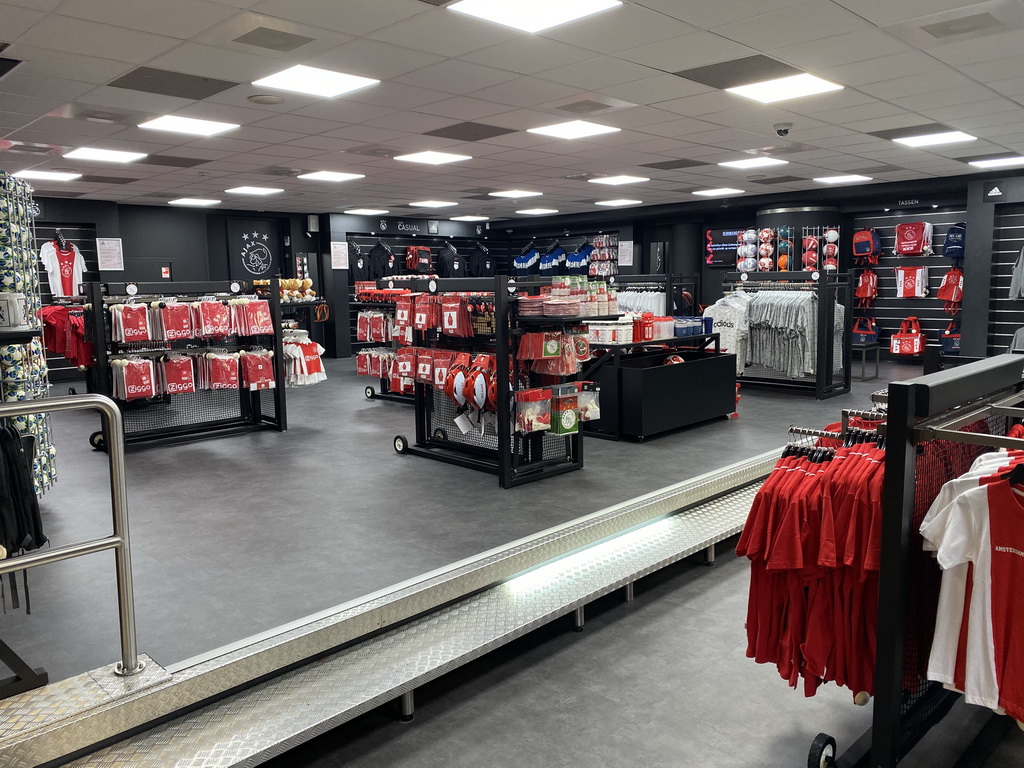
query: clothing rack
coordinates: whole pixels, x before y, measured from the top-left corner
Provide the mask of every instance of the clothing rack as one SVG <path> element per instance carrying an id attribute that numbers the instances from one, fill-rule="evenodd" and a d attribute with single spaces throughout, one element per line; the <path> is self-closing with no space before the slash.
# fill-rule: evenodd
<path id="1" fill-rule="evenodd" d="M 695 274 L 646 274 L 626 275 L 620 274 L 608 277 L 608 284 L 620 290 L 649 290 L 664 291 L 666 295 L 666 313 L 671 316 L 689 316 L 697 313 L 696 297 L 700 294 L 700 276 Z"/>
<path id="2" fill-rule="evenodd" d="M 124 417 L 124 444 L 184 442 L 214 436 L 268 429 L 284 431 L 288 428 L 285 395 L 285 361 L 280 329 L 282 320 L 279 282 L 273 278 L 267 288 L 268 294 L 257 296 L 268 301 L 276 332 L 273 336 L 227 337 L 222 342 L 200 339 L 176 341 L 112 342 L 108 307 L 113 304 L 135 302 L 144 306 L 162 298 L 176 298 L 187 302 L 209 297 L 226 302 L 230 299 L 256 295 L 252 286 L 244 282 L 108 283 L 91 282 L 84 285 L 87 314 L 87 332 L 91 331 L 95 352 L 95 363 L 89 370 L 87 378 L 88 392 L 110 396 L 113 391 L 111 361 L 125 356 L 159 357 L 173 353 L 202 354 L 212 349 L 245 350 L 257 346 L 272 350 L 275 384 L 272 390 L 251 391 L 241 387 L 237 390 L 205 390 L 118 403 Z M 107 448 L 110 444 L 108 435 L 98 431 L 89 437 L 94 448 Z"/>
<path id="3" fill-rule="evenodd" d="M 912 682 L 907 678 L 920 670 L 921 637 L 932 617 L 921 615 L 930 595 L 937 600 L 938 566 L 924 550 L 917 529 L 932 498 L 916 498 L 923 488 L 936 492 L 941 483 L 963 473 L 983 447 L 1024 448 L 1024 441 L 1005 437 L 1006 419 L 1024 417 L 1024 408 L 1010 407 L 1024 402 L 1024 356 L 1005 354 L 954 369 L 889 384 L 887 422 L 878 429 L 888 443 L 885 461 L 874 708 L 871 728 L 836 761 L 834 739 L 821 733 L 812 744 L 811 759 L 820 756 L 822 766 L 894 768 L 949 711 L 959 695 L 922 678 Z M 978 451 L 944 451 L 942 444 L 978 446 Z M 936 443 L 929 454 L 921 452 Z"/>
<path id="4" fill-rule="evenodd" d="M 742 290 L 748 293 L 763 291 L 794 291 L 813 292 L 817 297 L 817 336 L 815 340 L 815 361 L 814 374 L 798 378 L 766 367 L 750 367 L 742 378 L 743 383 L 754 386 L 777 388 L 813 395 L 820 400 L 848 393 L 851 387 L 852 286 L 847 272 L 776 272 L 726 273 L 723 285 L 727 293 Z M 836 327 L 836 304 L 842 307 L 842 327 Z"/>

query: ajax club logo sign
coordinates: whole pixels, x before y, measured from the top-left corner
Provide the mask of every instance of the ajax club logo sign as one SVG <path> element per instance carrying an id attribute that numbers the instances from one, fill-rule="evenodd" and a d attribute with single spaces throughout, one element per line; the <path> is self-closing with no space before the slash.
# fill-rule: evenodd
<path id="1" fill-rule="evenodd" d="M 269 235 L 252 232 L 243 234 L 244 246 L 241 255 L 243 267 L 250 273 L 256 276 L 264 275 L 270 270 L 273 263 L 273 256 L 267 244 L 269 240 Z"/>

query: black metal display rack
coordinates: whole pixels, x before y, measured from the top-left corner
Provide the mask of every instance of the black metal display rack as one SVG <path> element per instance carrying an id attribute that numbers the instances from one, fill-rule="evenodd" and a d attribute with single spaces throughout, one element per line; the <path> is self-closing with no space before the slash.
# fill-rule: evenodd
<path id="1" fill-rule="evenodd" d="M 516 359 L 519 339 L 524 330 L 556 329 L 566 326 L 610 317 L 564 318 L 518 318 L 516 294 L 531 292 L 550 284 L 550 279 L 525 278 L 514 281 L 500 275 L 494 278 L 429 279 L 397 282 L 381 281 L 380 287 L 409 287 L 413 290 L 437 294 L 460 292 L 488 292 L 494 295 L 495 335 L 460 339 L 430 331 L 419 335 L 419 344 L 469 352 L 488 352 L 496 355 L 497 399 L 496 429 L 461 434 L 452 422 L 459 412 L 456 404 L 431 386 L 417 382 L 415 396 L 415 442 L 410 442 L 405 436 L 396 436 L 394 444 L 397 452 L 425 457 L 497 475 L 501 488 L 508 488 L 583 468 L 583 434 L 557 435 L 543 432 L 525 435 L 514 431 L 512 424 L 513 411 L 510 362 Z"/>
<path id="2" fill-rule="evenodd" d="M 384 372 L 379 379 L 379 390 L 369 385 L 364 388 L 364 396 L 370 400 L 379 400 L 409 404 L 415 401 L 414 395 L 390 391 L 390 377 Z M 396 307 L 395 303 L 383 302 L 369 302 L 352 300 L 349 305 L 357 312 L 361 310 L 373 310 L 394 312 Z M 356 342 L 362 349 L 377 344 L 395 349 L 396 345 L 394 341 L 387 342 Z M 405 288 L 404 282 L 397 285 Z M 387 281 L 389 284 L 394 281 Z"/>
<path id="3" fill-rule="evenodd" d="M 244 282 L 109 283 L 92 282 L 84 284 L 87 312 L 87 329 L 95 346 L 95 363 L 89 370 L 87 381 L 89 392 L 112 396 L 113 386 L 110 363 L 112 358 L 129 355 L 157 358 L 171 352 L 201 353 L 211 350 L 243 351 L 255 346 L 273 350 L 275 388 L 271 390 L 200 390 L 186 394 L 163 395 L 150 399 L 119 403 L 124 417 L 124 444 L 184 442 L 204 438 L 267 429 L 285 431 L 287 427 L 285 388 L 285 363 L 280 329 L 282 317 L 278 281 L 273 279 L 266 296 L 277 333 L 250 337 L 232 336 L 216 341 L 193 339 L 183 341 L 117 342 L 112 340 L 108 306 L 132 299 L 148 303 L 168 296 L 183 301 L 195 301 L 207 296 L 226 300 L 231 297 L 253 295 L 252 285 Z M 89 438 L 94 447 L 103 448 L 108 438 L 98 431 Z"/>
<path id="4" fill-rule="evenodd" d="M 814 291 L 817 296 L 817 317 L 816 360 L 814 375 L 797 378 L 763 367 L 748 367 L 740 383 L 747 385 L 780 388 L 814 395 L 818 400 L 848 393 L 851 387 L 851 366 L 852 292 L 848 273 L 788 271 L 775 272 L 727 273 L 723 285 L 727 291 L 741 289 L 748 292 L 794 290 Z M 837 326 L 837 305 L 843 308 L 842 315 Z"/>
<path id="5" fill-rule="evenodd" d="M 922 676 L 933 632 L 941 573 L 930 553 L 924 551 L 918 527 L 942 483 L 962 474 L 985 448 L 1024 448 L 1024 441 L 1005 437 L 1008 419 L 1024 419 L 1024 355 L 1007 354 L 890 385 L 887 398 L 886 445 L 873 721 L 871 729 L 837 759 L 834 739 L 823 733 L 815 740 L 810 757 L 814 765 L 865 768 L 895 768 L 931 729 L 946 717 L 959 695 Z"/>

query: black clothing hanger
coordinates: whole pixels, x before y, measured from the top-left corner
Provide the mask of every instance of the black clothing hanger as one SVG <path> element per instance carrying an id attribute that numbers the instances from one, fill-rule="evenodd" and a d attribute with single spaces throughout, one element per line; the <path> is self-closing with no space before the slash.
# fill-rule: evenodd
<path id="1" fill-rule="evenodd" d="M 521 250 L 520 255 L 525 255 L 532 250 L 534 250 L 535 245 L 535 241 L 532 240 Z"/>
<path id="2" fill-rule="evenodd" d="M 60 250 L 64 251 L 68 250 L 68 242 L 60 229 L 59 228 L 55 230 L 55 238 L 59 246 Z"/>
<path id="3" fill-rule="evenodd" d="M 560 247 L 559 245 L 559 241 L 555 240 L 548 248 L 545 255 L 550 254 Z"/>

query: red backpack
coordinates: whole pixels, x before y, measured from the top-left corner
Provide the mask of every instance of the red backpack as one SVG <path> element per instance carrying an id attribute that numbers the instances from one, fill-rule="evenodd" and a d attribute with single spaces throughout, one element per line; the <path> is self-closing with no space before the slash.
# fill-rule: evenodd
<path id="1" fill-rule="evenodd" d="M 867 228 L 854 233 L 852 247 L 855 263 L 860 265 L 877 264 L 882 251 L 881 239 L 877 231 L 873 228 Z"/>
<path id="2" fill-rule="evenodd" d="M 870 269 L 866 269 L 860 273 L 855 293 L 858 308 L 869 308 L 878 294 L 878 278 L 876 273 Z"/>
<path id="3" fill-rule="evenodd" d="M 963 294 L 964 276 L 962 271 L 958 268 L 954 267 L 949 270 L 943 277 L 941 285 L 937 293 L 937 298 L 945 302 L 944 308 L 947 313 L 952 314 L 959 312 Z"/>

